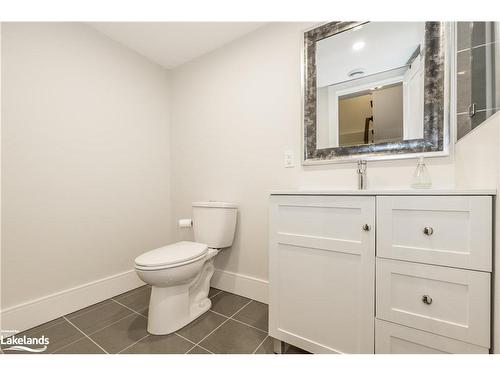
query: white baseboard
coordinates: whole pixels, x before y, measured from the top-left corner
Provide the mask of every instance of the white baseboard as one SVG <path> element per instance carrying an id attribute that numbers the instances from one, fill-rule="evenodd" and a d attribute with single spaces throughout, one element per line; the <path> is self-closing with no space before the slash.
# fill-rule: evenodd
<path id="1" fill-rule="evenodd" d="M 130 270 L 125 272 L 111 276 L 69 289 L 46 296 L 11 307 L 5 309 L 1 311 L 1 328 L 4 330 L 14 330 L 23 331 L 70 313 L 120 294 L 145 284 L 137 277 L 135 270 Z"/>
<path id="2" fill-rule="evenodd" d="M 231 272 L 218 269 L 216 269 L 212 278 L 211 283 L 212 287 L 250 298 L 264 303 L 268 303 L 268 281 L 241 274 Z"/>

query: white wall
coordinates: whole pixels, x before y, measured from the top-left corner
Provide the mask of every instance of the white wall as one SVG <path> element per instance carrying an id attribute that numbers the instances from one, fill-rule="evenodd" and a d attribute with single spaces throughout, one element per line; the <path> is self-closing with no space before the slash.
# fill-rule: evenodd
<path id="1" fill-rule="evenodd" d="M 500 188 L 500 113 L 497 113 L 485 121 L 482 125 L 471 132 L 464 137 L 456 144 L 455 163 L 457 187 L 472 188 L 496 188 L 498 192 Z M 492 306 L 493 331 L 492 339 L 494 353 L 500 354 L 500 277 L 496 276 L 500 269 L 500 199 L 496 198 L 494 211 L 495 213 L 495 246 L 493 258 L 493 275 Z"/>
<path id="2" fill-rule="evenodd" d="M 301 91 L 300 56 L 302 31 L 313 25 L 302 23 L 282 23 L 267 26 L 222 48 L 174 70 L 172 74 L 172 120 L 171 124 L 172 148 L 172 220 L 191 216 L 191 201 L 207 199 L 234 201 L 241 205 L 235 245 L 218 256 L 216 266 L 222 270 L 267 280 L 267 224 L 268 192 L 273 189 L 314 188 L 354 188 L 356 184 L 355 163 L 300 167 L 301 131 Z M 409 186 L 416 164 L 414 159 L 368 163 L 369 187 Z M 426 160 L 435 186 L 449 187 L 454 184 L 454 165 L 451 157 Z M 298 165 L 294 168 L 283 168 L 284 150 L 293 150 Z M 177 230 L 177 238 L 189 238 L 190 233 Z"/>
<path id="3" fill-rule="evenodd" d="M 127 271 L 134 277 L 133 260 L 140 253 L 169 242 L 170 196 L 168 78 L 165 70 L 123 47 L 85 25 L 73 23 L 2 23 L 2 202 L 2 309 L 28 304 L 32 301 Z M 104 292 L 88 299 L 106 297 Z M 53 303 L 53 311 L 59 308 Z"/>

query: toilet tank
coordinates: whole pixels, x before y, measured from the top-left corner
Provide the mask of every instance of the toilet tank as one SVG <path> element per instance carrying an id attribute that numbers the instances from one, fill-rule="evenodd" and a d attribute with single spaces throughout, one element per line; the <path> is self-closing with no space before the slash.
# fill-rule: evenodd
<path id="1" fill-rule="evenodd" d="M 211 201 L 206 202 L 192 202 L 193 214 L 193 220 L 194 238 L 196 242 L 203 243 L 209 247 L 218 249 L 232 246 L 234 238 L 236 224 L 237 210 L 237 205 L 232 203 Z"/>

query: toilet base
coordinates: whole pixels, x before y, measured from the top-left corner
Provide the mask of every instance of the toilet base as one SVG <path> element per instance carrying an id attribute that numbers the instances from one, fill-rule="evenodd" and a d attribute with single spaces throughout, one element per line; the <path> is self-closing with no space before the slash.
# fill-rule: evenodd
<path id="1" fill-rule="evenodd" d="M 168 288 L 152 287 L 151 298 L 149 310 L 148 323 L 147 331 L 151 334 L 156 335 L 163 335 L 172 333 L 180 329 L 209 310 L 211 306 L 211 302 L 208 298 L 190 307 L 187 300 L 188 294 L 184 288 L 166 287 Z"/>
<path id="2" fill-rule="evenodd" d="M 157 335 L 163 335 L 172 333 L 182 328 L 209 310 L 211 306 L 211 301 L 208 296 L 210 285 L 210 280 L 214 272 L 214 265 L 213 267 L 214 256 L 219 252 L 213 248 L 209 253 L 201 271 L 197 277 L 189 283 L 180 285 L 162 287 L 152 286 L 151 297 L 149 306 L 148 325 L 147 330 L 150 334 Z"/>

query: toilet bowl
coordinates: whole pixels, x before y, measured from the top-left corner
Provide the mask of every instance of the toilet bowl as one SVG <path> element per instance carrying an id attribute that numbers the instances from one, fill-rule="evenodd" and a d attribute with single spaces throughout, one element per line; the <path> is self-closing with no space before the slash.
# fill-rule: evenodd
<path id="1" fill-rule="evenodd" d="M 155 335 L 169 334 L 178 330 L 192 321 L 210 309 L 212 303 L 208 297 L 210 282 L 214 272 L 214 259 L 221 249 L 232 245 L 236 223 L 237 205 L 223 202 L 195 202 L 193 206 L 194 235 L 196 242 L 182 241 L 146 252 L 135 259 L 135 269 L 140 279 L 152 287 L 148 318 L 148 332 Z"/>

